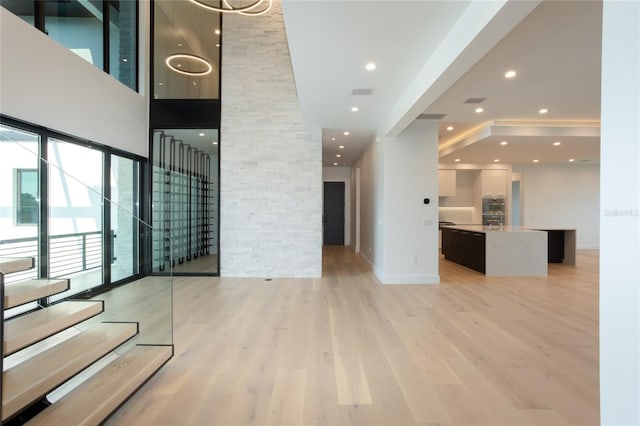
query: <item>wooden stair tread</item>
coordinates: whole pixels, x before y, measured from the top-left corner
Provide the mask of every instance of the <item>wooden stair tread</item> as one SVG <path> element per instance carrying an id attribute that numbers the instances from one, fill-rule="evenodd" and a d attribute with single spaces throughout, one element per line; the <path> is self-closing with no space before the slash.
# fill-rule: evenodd
<path id="1" fill-rule="evenodd" d="M 100 424 L 167 361 L 172 357 L 172 346 L 136 346 L 120 357 L 109 364 L 96 374 L 27 423 L 29 426 L 60 424 L 61 425 Z"/>
<path id="2" fill-rule="evenodd" d="M 53 389 L 132 337 L 137 333 L 137 323 L 101 323 L 51 348 L 4 372 L 3 381 L 2 422 L 11 417 L 26 406 L 42 397 Z"/>
<path id="3" fill-rule="evenodd" d="M 7 274 L 28 270 L 34 267 L 34 259 L 30 257 L 22 258 L 0 257 L 0 273 Z"/>
<path id="4" fill-rule="evenodd" d="M 15 352 L 96 315 L 100 314 L 103 310 L 103 303 L 99 301 L 67 301 L 6 321 L 4 327 L 4 333 L 3 352 L 5 356 Z"/>
<path id="5" fill-rule="evenodd" d="M 4 308 L 7 309 L 46 297 L 63 292 L 69 289 L 69 279 L 33 279 L 5 285 Z"/>

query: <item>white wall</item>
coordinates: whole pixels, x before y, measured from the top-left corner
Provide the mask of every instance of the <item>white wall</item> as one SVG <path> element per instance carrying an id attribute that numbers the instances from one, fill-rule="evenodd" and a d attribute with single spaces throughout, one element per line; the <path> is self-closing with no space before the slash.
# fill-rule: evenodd
<path id="1" fill-rule="evenodd" d="M 343 245 L 351 245 L 351 220 L 352 198 L 351 171 L 351 167 L 323 167 L 322 174 L 323 178 L 323 182 L 345 182 L 345 207 L 344 230 L 345 241 Z"/>
<path id="2" fill-rule="evenodd" d="M 274 2 L 272 9 L 265 15 L 254 18 L 243 16 L 225 16 L 222 80 L 221 155 L 221 276 L 271 277 L 278 276 L 299 277 L 317 277 L 321 275 L 322 249 L 322 188 L 321 129 L 304 129 L 290 59 L 280 2 Z"/>
<path id="3" fill-rule="evenodd" d="M 5 115 L 47 127 L 58 131 L 147 157 L 148 139 L 147 99 L 92 65 L 3 8 L 0 17 L 0 89 L 1 96 L 0 111 Z"/>
<path id="4" fill-rule="evenodd" d="M 437 121 L 417 120 L 396 137 L 384 139 L 384 192 L 385 196 L 384 235 L 384 251 L 385 255 L 383 275 L 380 279 L 384 284 L 421 283 L 439 283 L 438 260 L 438 134 Z M 431 199 L 429 204 L 422 203 L 425 198 Z"/>
<path id="5" fill-rule="evenodd" d="M 558 227 L 575 228 L 577 232 L 577 248 L 582 249 L 598 249 L 600 245 L 599 228 L 600 193 L 599 186 L 600 173 L 598 164 L 574 164 L 563 165 L 513 165 L 513 171 L 521 173 L 521 207 L 523 214 L 523 226 L 532 228 L 539 227 Z"/>
<path id="6" fill-rule="evenodd" d="M 600 385 L 601 425 L 640 425 L 640 119 L 640 20 L 640 2 L 605 1 L 603 7 L 601 143 L 601 195 L 600 308 Z"/>
<path id="7" fill-rule="evenodd" d="M 384 237 L 383 233 L 384 195 L 383 182 L 384 178 L 383 159 L 383 143 L 379 141 L 373 141 L 366 146 L 357 162 L 351 167 L 360 169 L 361 177 L 360 244 L 360 253 L 371 265 L 377 277 L 382 274 L 383 264 Z"/>

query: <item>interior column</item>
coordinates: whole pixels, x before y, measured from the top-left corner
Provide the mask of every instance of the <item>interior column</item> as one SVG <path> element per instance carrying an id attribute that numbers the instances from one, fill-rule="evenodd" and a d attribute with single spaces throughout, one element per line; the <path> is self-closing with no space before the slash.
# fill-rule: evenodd
<path id="1" fill-rule="evenodd" d="M 398 136 L 384 138 L 384 261 L 382 282 L 386 284 L 439 283 L 438 260 L 438 122 L 434 120 L 416 120 Z"/>

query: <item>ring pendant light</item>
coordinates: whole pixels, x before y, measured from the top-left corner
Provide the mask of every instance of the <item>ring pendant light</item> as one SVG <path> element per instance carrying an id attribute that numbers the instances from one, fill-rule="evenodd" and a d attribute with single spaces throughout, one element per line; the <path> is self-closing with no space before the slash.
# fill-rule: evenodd
<path id="1" fill-rule="evenodd" d="M 167 57 L 165 61 L 166 65 L 172 70 L 178 73 L 189 76 L 202 76 L 207 75 L 212 72 L 213 67 L 208 61 L 198 56 L 190 54 L 174 54 Z M 186 71 L 179 68 L 173 65 L 172 62 L 177 59 L 183 59 L 192 60 L 200 63 L 206 66 L 207 69 L 204 71 Z"/>

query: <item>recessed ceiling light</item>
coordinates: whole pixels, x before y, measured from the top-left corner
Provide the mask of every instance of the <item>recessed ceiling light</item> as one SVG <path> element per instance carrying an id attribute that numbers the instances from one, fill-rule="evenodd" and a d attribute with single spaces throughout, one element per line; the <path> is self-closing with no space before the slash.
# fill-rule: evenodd
<path id="1" fill-rule="evenodd" d="M 506 141 L 502 141 L 501 140 L 500 145 L 504 146 L 508 144 L 508 142 Z"/>
<path id="2" fill-rule="evenodd" d="M 219 29 L 215 29 L 214 32 L 216 35 L 220 35 L 221 34 L 221 30 Z"/>
<path id="3" fill-rule="evenodd" d="M 553 146 L 557 146 L 561 145 L 561 142 L 559 141 L 555 141 L 554 143 L 553 141 Z"/>
<path id="4" fill-rule="evenodd" d="M 336 140 L 335 137 L 331 137 L 333 138 L 330 140 L 335 141 Z"/>
<path id="5" fill-rule="evenodd" d="M 219 143 L 215 141 L 211 143 L 214 145 L 217 145 Z"/>
<path id="6" fill-rule="evenodd" d="M 357 106 L 353 106 L 351 109 L 352 112 L 356 112 L 360 110 L 359 109 Z"/>
<path id="7" fill-rule="evenodd" d="M 542 114 L 546 114 L 548 111 L 548 109 L 544 108 L 543 108 L 539 110 L 539 113 Z"/>
<path id="8" fill-rule="evenodd" d="M 538 159 L 534 159 L 533 162 L 533 163 L 537 163 L 540 161 Z"/>
<path id="9" fill-rule="evenodd" d="M 122 61 L 126 63 L 127 61 L 128 63 L 128 59 L 126 58 L 122 58 Z"/>
<path id="10" fill-rule="evenodd" d="M 202 133 L 197 134 L 201 137 L 205 136 L 205 134 L 201 132 Z"/>
<path id="11" fill-rule="evenodd" d="M 339 146 L 340 149 L 344 149 L 344 146 L 342 145 Z"/>
<path id="12" fill-rule="evenodd" d="M 483 108 L 479 107 L 475 109 L 475 112 L 478 113 L 482 113 L 484 111 Z"/>
<path id="13" fill-rule="evenodd" d="M 216 44 L 216 47 L 220 47 L 220 44 Z"/>
<path id="14" fill-rule="evenodd" d="M 342 156 L 339 154 L 337 154 L 336 157 L 339 158 Z"/>
<path id="15" fill-rule="evenodd" d="M 159 82 L 158 84 L 159 86 L 163 86 L 165 84 L 163 82 Z"/>
<path id="16" fill-rule="evenodd" d="M 445 129 L 448 131 L 450 131 L 454 130 L 454 127 L 453 126 L 449 126 Z"/>
<path id="17" fill-rule="evenodd" d="M 574 160 L 576 159 L 571 158 L 567 161 L 572 162 L 576 161 Z"/>
<path id="18" fill-rule="evenodd" d="M 509 79 L 513 78 L 517 75 L 516 71 L 512 70 L 510 70 L 505 73 L 505 77 Z"/>
<path id="19" fill-rule="evenodd" d="M 179 46 L 177 47 L 181 47 L 184 45 L 181 43 L 176 44 Z"/>
<path id="20" fill-rule="evenodd" d="M 371 71 L 375 70 L 377 67 L 375 63 L 371 62 L 367 63 L 365 67 L 367 69 L 365 70 Z"/>
<path id="21" fill-rule="evenodd" d="M 494 159 L 494 163 L 495 161 L 496 163 L 500 161 L 499 159 Z"/>
<path id="22" fill-rule="evenodd" d="M 333 165 L 336 166 L 339 164 L 335 162 L 334 161 Z"/>
<path id="23" fill-rule="evenodd" d="M 350 132 L 349 131 L 345 131 L 343 134 L 346 136 L 350 135 Z"/>
<path id="24" fill-rule="evenodd" d="M 460 158 L 457 158 L 453 161 L 457 162 L 460 162 Z"/>

